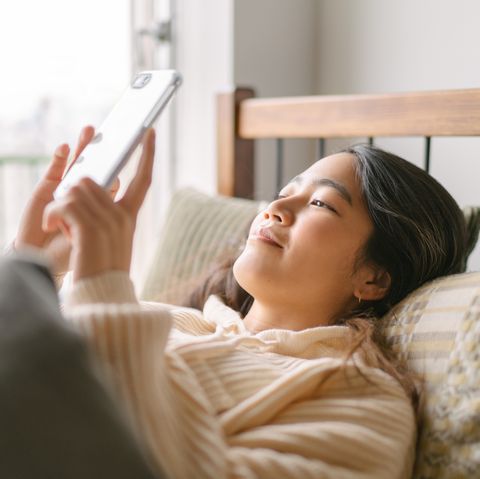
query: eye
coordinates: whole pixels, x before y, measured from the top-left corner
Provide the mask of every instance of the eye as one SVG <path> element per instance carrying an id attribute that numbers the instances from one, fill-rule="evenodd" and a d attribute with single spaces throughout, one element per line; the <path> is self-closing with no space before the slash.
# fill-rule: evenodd
<path id="1" fill-rule="evenodd" d="M 280 193 L 276 193 L 273 199 L 273 201 L 274 201 L 288 197 L 287 196 L 287 195 Z"/>
<path id="2" fill-rule="evenodd" d="M 330 210 L 336 214 L 338 214 L 336 210 L 333 207 L 326 203 L 322 201 L 317 199 L 313 199 L 310 203 L 312 205 L 317 207 L 329 209 Z"/>

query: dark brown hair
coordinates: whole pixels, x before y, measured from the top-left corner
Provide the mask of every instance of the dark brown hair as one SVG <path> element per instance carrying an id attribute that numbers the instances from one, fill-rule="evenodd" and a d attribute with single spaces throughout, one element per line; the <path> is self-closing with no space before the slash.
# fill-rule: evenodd
<path id="1" fill-rule="evenodd" d="M 374 229 L 359 257 L 359 261 L 370 261 L 385 269 L 391 276 L 391 286 L 386 296 L 379 301 L 363 302 L 353 310 L 346 313 L 339 323 L 346 325 L 356 332 L 351 348 L 346 353 L 346 358 L 351 357 L 356 350 L 361 349 L 373 356 L 379 367 L 398 380 L 416 407 L 418 403 L 418 394 L 413 377 L 386 342 L 381 330 L 378 319 L 412 291 L 428 281 L 443 275 L 459 273 L 465 270 L 468 253 L 472 250 L 477 235 L 467 233 L 464 216 L 454 199 L 432 176 L 402 158 L 369 145 L 356 145 L 344 151 L 355 156 L 357 176 Z M 218 294 L 228 306 L 246 316 L 254 299 L 238 285 L 233 276 L 232 267 L 236 257 L 232 256 L 221 263 L 191 296 L 188 305 L 201 309 L 210 294 Z"/>
<path id="2" fill-rule="evenodd" d="M 372 308 L 375 316 L 381 316 L 408 294 L 426 282 L 438 277 L 465 271 L 467 256 L 467 251 L 471 251 L 470 244 L 477 239 L 468 237 L 464 215 L 455 201 L 442 185 L 426 172 L 409 162 L 395 155 L 369 145 L 355 145 L 344 151 L 355 155 L 357 175 L 368 211 L 374 227 L 374 231 L 364 248 L 363 257 L 388 271 L 391 277 L 391 287 L 383 299 L 363 306 Z"/>

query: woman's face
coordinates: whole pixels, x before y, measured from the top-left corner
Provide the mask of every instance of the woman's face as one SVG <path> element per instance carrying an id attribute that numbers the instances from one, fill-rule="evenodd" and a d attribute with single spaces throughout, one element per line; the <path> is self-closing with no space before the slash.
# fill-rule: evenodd
<path id="1" fill-rule="evenodd" d="M 257 300 L 266 303 L 302 308 L 321 308 L 329 310 L 332 318 L 350 308 L 362 293 L 359 283 L 367 281 L 366 277 L 373 272 L 359 265 L 358 257 L 374 229 L 365 205 L 355 171 L 355 157 L 348 153 L 340 153 L 325 158 L 317 162 L 300 175 L 288 183 L 280 192 L 278 198 L 256 217 L 251 226 L 248 239 L 244 250 L 234 265 L 234 273 L 239 284 Z"/>

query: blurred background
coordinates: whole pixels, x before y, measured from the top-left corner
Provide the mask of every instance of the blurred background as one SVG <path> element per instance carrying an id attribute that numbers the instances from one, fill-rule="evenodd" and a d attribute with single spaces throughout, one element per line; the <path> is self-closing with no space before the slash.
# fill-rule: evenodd
<path id="1" fill-rule="evenodd" d="M 208 193 L 216 192 L 216 153 L 215 94 L 236 85 L 254 87 L 257 96 L 369 93 L 480 87 L 480 3 L 474 0 L 275 0 L 101 0 L 18 0 L 0 2 L 0 243 L 5 244 L 12 240 L 21 210 L 55 146 L 65 141 L 73 145 L 83 124 L 99 125 L 136 71 L 153 68 L 177 68 L 185 81 L 158 127 L 158 153 L 155 168 L 154 185 L 141 214 L 140 227 L 136 239 L 133 278 L 140 285 L 154 249 L 171 191 L 188 184 Z M 461 206 L 479 205 L 480 139 L 433 139 L 431 173 L 451 192 Z M 275 186 L 273 141 L 263 140 L 256 146 L 256 198 L 272 198 Z M 314 146 L 305 140 L 287 140 L 285 179 L 296 174 L 314 160 Z M 421 165 L 423 157 L 423 139 L 381 139 L 375 143 Z M 477 248 L 468 268 L 480 269 L 480 253 Z M 327 154 L 341 148 L 345 142 L 328 141 Z M 124 175 L 124 183 L 134 167 L 133 161 Z M 294 166 L 287 158 L 295 158 Z"/>

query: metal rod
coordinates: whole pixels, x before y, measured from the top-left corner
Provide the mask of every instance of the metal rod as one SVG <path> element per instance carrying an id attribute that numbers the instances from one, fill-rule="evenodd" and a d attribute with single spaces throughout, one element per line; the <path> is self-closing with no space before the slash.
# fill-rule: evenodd
<path id="1" fill-rule="evenodd" d="M 325 155 L 325 139 L 323 138 L 321 138 L 317 140 L 317 159 L 322 159 Z"/>
<path id="2" fill-rule="evenodd" d="M 283 139 L 277 139 L 276 142 L 276 192 L 279 192 L 283 186 L 283 171 L 284 149 L 284 144 Z"/>
<path id="3" fill-rule="evenodd" d="M 425 136 L 425 153 L 424 164 L 424 168 L 427 173 L 429 173 L 430 169 L 430 162 L 431 142 L 431 137 L 427 136 L 426 138 Z"/>
<path id="4" fill-rule="evenodd" d="M 372 137 L 368 137 L 368 144 L 371 146 L 375 145 L 374 144 L 374 138 Z"/>

